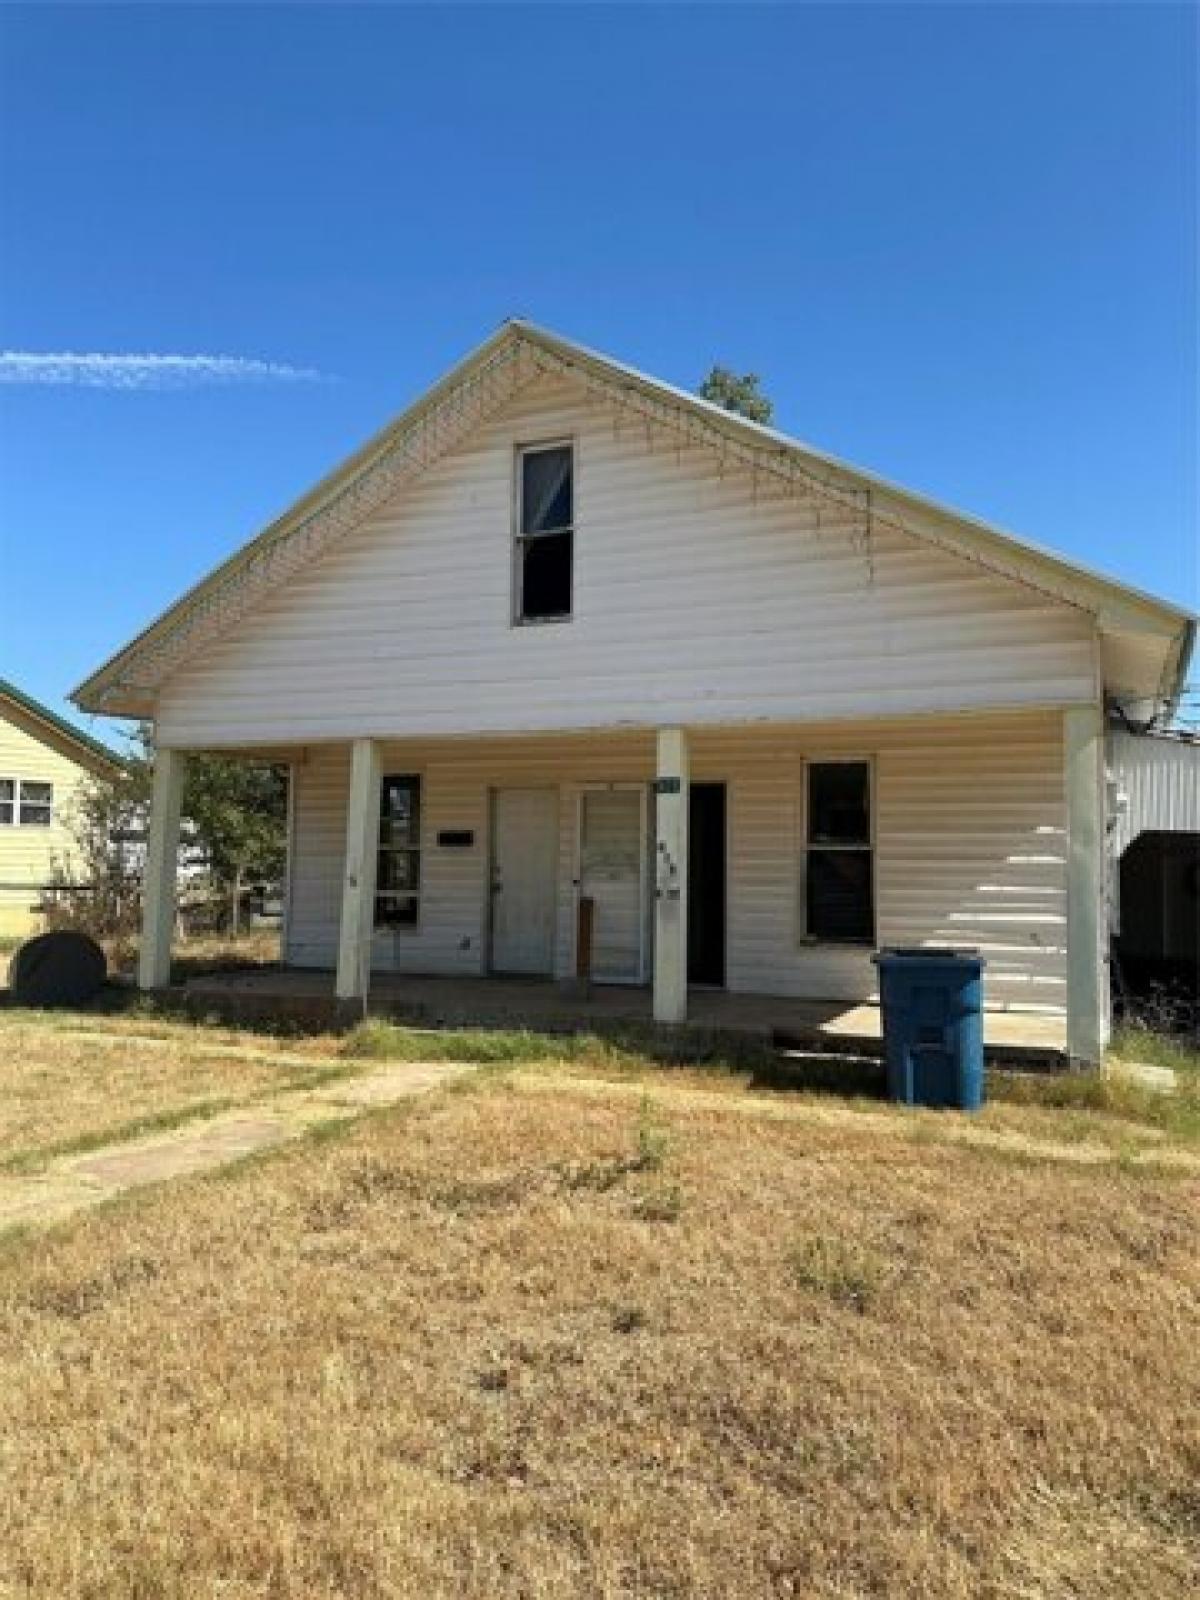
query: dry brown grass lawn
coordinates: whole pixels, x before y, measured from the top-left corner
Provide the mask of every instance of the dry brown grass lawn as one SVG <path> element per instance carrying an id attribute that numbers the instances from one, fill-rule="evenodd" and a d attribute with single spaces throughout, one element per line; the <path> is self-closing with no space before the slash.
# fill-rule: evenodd
<path id="1" fill-rule="evenodd" d="M 323 1065 L 310 1043 L 312 1066 L 273 1040 L 146 1019 L 77 1016 L 67 1013 L 0 1012 L 0 1173 L 35 1168 L 55 1152 L 92 1145 L 250 1101 L 278 1089 L 308 1081 Z"/>
<path id="2" fill-rule="evenodd" d="M 0 1595 L 125 1600 L 406 1597 L 423 1600 L 801 1596 L 1168 1597 L 1194 1593 L 1200 1547 L 1200 1189 L 1194 1179 L 1008 1157 L 911 1135 L 906 1117 L 820 1121 L 755 1115 L 664 1087 L 647 1111 L 630 1090 L 495 1076 L 225 1174 L 144 1194 L 33 1240 L 10 1239 L 0 1262 Z"/>

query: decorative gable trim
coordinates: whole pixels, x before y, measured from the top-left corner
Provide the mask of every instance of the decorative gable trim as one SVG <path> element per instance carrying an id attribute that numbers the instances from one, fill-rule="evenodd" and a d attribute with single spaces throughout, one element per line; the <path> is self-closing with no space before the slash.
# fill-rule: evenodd
<path id="1" fill-rule="evenodd" d="M 361 457 L 354 458 L 308 497 L 194 589 L 75 693 L 79 702 L 98 710 L 149 712 L 156 687 L 183 662 L 231 629 L 263 593 L 288 581 L 362 523 L 408 483 L 428 470 L 507 404 L 537 374 L 520 340 L 505 340 L 449 388 L 407 414 Z"/>
<path id="2" fill-rule="evenodd" d="M 526 323 L 507 324 L 413 406 L 267 529 L 202 581 L 73 693 L 82 709 L 120 715 L 152 715 L 157 688 L 183 663 L 236 625 L 260 595 L 288 580 L 328 551 L 404 487 L 465 441 L 524 388 L 543 374 L 577 381 L 594 398 L 645 429 L 649 446 L 705 450 L 719 467 L 749 474 L 765 491 L 793 495 L 815 508 L 817 523 L 849 537 L 871 570 L 873 530 L 882 525 L 1093 618 L 1101 626 L 1117 626 L 1141 632 L 1186 634 L 1191 619 L 1177 611 L 986 526 L 833 460 L 790 439 Z"/>

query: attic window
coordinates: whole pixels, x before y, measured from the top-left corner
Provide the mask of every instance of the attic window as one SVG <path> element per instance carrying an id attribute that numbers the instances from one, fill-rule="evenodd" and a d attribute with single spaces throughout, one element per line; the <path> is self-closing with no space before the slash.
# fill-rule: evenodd
<path id="1" fill-rule="evenodd" d="M 520 623 L 570 619 L 572 607 L 574 488 L 574 448 L 567 442 L 523 448 L 518 452 L 514 619 Z"/>

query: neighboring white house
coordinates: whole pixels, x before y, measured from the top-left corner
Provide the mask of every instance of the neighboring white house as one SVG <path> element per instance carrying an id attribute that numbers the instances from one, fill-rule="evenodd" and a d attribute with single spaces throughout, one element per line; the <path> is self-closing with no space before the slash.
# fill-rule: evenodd
<path id="1" fill-rule="evenodd" d="M 579 898 L 595 903 L 594 976 L 652 986 L 660 1020 L 686 1016 L 687 980 L 767 995 L 857 999 L 873 993 L 872 949 L 882 944 L 976 945 L 987 955 L 987 1003 L 1067 1015 L 1071 1055 L 1097 1060 L 1107 1031 L 1104 904 L 1104 697 L 1167 705 L 1179 688 L 1193 637 L 1192 617 L 527 324 L 510 323 L 89 679 L 75 694 L 87 710 L 154 719 L 159 751 L 141 982 L 167 981 L 181 768 L 188 749 L 238 750 L 291 763 L 293 791 L 285 960 L 335 970 L 339 996 L 361 995 L 368 972 L 573 974 Z"/>
<path id="2" fill-rule="evenodd" d="M 75 728 L 9 682 L 0 679 L 0 936 L 24 937 L 41 927 L 41 908 L 57 872 L 73 878 L 79 870 L 73 825 L 73 810 L 82 786 L 95 776 L 111 774 L 119 765 L 119 758 L 96 740 Z"/>

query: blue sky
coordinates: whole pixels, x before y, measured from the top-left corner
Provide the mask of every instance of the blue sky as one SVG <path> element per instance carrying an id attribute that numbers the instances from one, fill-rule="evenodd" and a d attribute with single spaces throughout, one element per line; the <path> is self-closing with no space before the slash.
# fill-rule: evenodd
<path id="1" fill-rule="evenodd" d="M 6 8 L 0 11 L 0 346 L 14 357 L 0 363 L 0 673 L 61 710 L 73 684 L 509 315 L 521 314 L 690 388 L 715 360 L 761 373 L 782 427 L 813 443 L 1182 603 L 1197 604 L 1196 13 L 1187 7 L 1133 6 L 334 8 Z M 270 371 L 19 360 L 49 354 L 226 356 L 288 370 Z"/>

